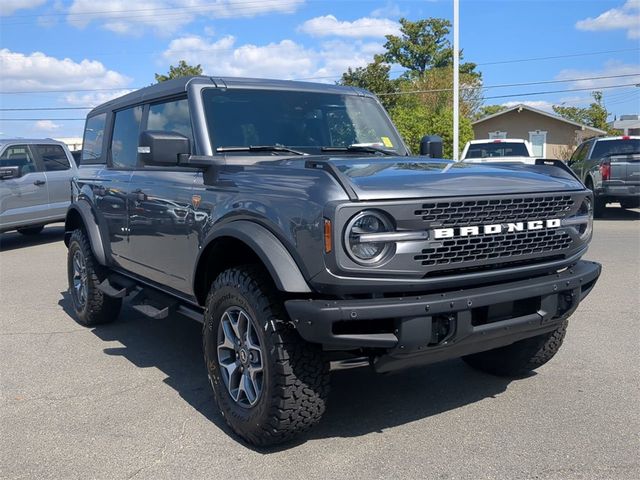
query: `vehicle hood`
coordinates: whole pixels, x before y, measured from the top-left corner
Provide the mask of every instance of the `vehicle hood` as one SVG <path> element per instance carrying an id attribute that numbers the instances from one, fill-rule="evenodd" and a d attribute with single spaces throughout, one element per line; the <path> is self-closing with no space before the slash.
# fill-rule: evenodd
<path id="1" fill-rule="evenodd" d="M 549 165 L 505 164 L 483 164 L 455 162 L 444 160 L 407 157 L 396 157 L 374 158 L 370 157 L 348 158 L 328 158 L 340 173 L 343 182 L 348 184 L 360 200 L 379 200 L 403 198 L 414 198 L 494 194 L 530 193 L 575 190 L 584 189 L 582 183 L 569 172 L 561 168 Z"/>
<path id="2" fill-rule="evenodd" d="M 535 162 L 538 157 L 524 156 L 504 156 L 500 157 L 473 158 L 463 159 L 462 158 L 462 162 L 469 163 L 496 163 L 517 162 L 535 164 Z"/>

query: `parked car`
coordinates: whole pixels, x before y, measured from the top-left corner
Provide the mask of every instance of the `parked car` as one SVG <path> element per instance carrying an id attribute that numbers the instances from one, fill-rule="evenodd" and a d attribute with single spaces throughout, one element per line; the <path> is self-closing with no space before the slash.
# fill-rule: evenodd
<path id="1" fill-rule="evenodd" d="M 463 150 L 460 160 L 469 163 L 500 162 L 516 162 L 534 164 L 536 159 L 533 155 L 529 142 L 522 139 L 481 139 L 467 142 Z"/>
<path id="2" fill-rule="evenodd" d="M 422 142 L 421 156 L 412 156 L 376 97 L 367 91 L 334 85 L 272 80 L 194 77 L 165 81 L 98 106 L 87 115 L 81 174 L 73 183 L 73 199 L 65 223 L 71 305 L 79 324 L 92 325 L 116 320 L 125 297 L 133 309 L 158 320 L 173 311 L 203 322 L 204 361 L 217 405 L 232 429 L 252 445 L 269 445 L 289 440 L 321 420 L 329 388 L 329 362 L 365 357 L 378 373 L 460 357 L 477 369 L 497 375 L 520 377 L 548 362 L 560 348 L 569 317 L 597 283 L 601 266 L 582 259 L 592 236 L 591 193 L 562 162 L 520 166 L 476 165 L 425 157 L 441 150 L 433 136 Z"/>
<path id="3" fill-rule="evenodd" d="M 590 139 L 584 142 L 577 147 L 570 159 L 568 164 L 590 190 L 594 191 L 594 212 L 597 217 L 602 215 L 607 203 L 619 202 L 622 208 L 640 208 L 640 136 L 611 136 Z"/>
<path id="4" fill-rule="evenodd" d="M 22 234 L 29 235 L 40 233 L 46 224 L 64 221 L 71 197 L 71 180 L 77 173 L 77 167 L 67 147 L 64 143 L 49 139 L 17 139 L 13 140 L 0 140 L 0 232 L 15 230 Z"/>

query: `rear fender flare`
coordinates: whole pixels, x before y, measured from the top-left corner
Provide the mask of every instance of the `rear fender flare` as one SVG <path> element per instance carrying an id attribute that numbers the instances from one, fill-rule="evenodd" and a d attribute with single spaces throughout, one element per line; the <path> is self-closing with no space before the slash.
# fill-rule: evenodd
<path id="1" fill-rule="evenodd" d="M 74 221 L 73 216 L 79 215 L 85 230 L 89 238 L 91 247 L 96 260 L 102 265 L 107 265 L 107 259 L 102 236 L 96 217 L 90 205 L 85 201 L 79 201 L 71 205 L 68 210 L 65 221 L 65 244 L 68 246 L 70 236 L 74 229 L 73 227 Z"/>

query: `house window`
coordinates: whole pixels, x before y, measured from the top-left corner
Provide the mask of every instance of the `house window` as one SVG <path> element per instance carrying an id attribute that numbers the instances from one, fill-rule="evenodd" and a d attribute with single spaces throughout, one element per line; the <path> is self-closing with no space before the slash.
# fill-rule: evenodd
<path id="1" fill-rule="evenodd" d="M 494 132 L 489 132 L 489 139 L 506 139 L 507 137 L 507 132 L 505 131 L 496 131 Z"/>
<path id="2" fill-rule="evenodd" d="M 544 158 L 546 154 L 546 136 L 548 132 L 544 131 L 537 130 L 529 132 L 529 141 L 532 148 L 532 152 L 534 157 Z"/>

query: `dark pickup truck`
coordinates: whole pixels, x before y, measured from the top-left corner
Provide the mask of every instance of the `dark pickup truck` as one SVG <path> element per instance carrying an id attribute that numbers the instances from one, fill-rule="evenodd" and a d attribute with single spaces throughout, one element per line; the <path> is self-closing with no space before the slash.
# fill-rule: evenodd
<path id="1" fill-rule="evenodd" d="M 594 194 L 594 214 L 597 218 L 602 215 L 607 203 L 614 202 L 619 202 L 622 208 L 640 208 L 640 137 L 634 136 L 610 137 L 594 138 L 584 142 L 576 148 L 568 164 Z"/>
<path id="2" fill-rule="evenodd" d="M 330 362 L 366 358 L 378 373 L 459 357 L 475 368 L 498 375 L 521 376 L 549 361 L 561 347 L 569 317 L 594 286 L 600 273 L 599 264 L 582 260 L 592 235 L 592 193 L 559 161 L 538 161 L 532 165 L 477 165 L 412 155 L 373 94 L 355 88 L 297 82 L 223 78 L 194 77 L 159 83 L 102 105 L 91 111 L 86 122 L 83 157 L 66 222 L 69 290 L 78 323 L 92 325 L 115 320 L 125 297 L 138 312 L 157 319 L 176 313 L 202 322 L 204 359 L 217 405 L 233 430 L 253 445 L 267 445 L 286 441 L 318 422 L 326 407 Z M 420 153 L 436 155 L 438 143 L 425 141 Z"/>

